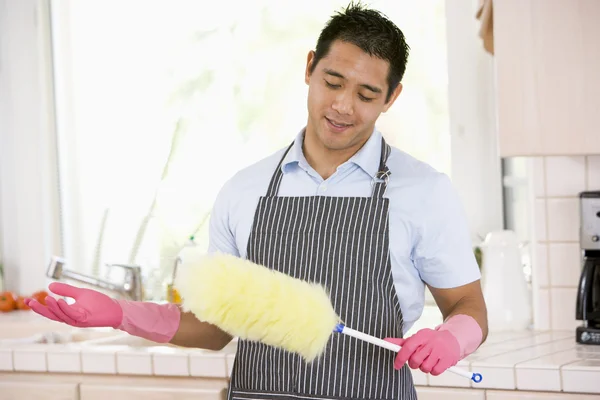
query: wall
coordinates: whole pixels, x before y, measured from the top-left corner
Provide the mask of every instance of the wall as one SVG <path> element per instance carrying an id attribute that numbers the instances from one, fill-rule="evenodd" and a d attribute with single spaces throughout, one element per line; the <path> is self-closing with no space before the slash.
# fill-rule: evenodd
<path id="1" fill-rule="evenodd" d="M 534 325 L 536 329 L 563 329 L 570 330 L 582 323 L 575 320 L 575 310 L 576 294 L 582 263 L 579 245 L 579 192 L 587 190 L 600 190 L 600 156 L 552 156 L 548 157 L 521 158 L 509 160 L 508 165 L 509 172 L 504 184 L 512 189 L 507 198 L 509 210 L 508 226 L 516 231 L 528 249 L 531 256 L 532 270 L 531 279 L 532 285 Z"/>
<path id="2" fill-rule="evenodd" d="M 541 327 L 557 329 L 570 329 L 579 324 L 574 318 L 576 293 L 582 264 L 579 243 L 579 192 L 587 190 L 600 190 L 600 156 L 579 156 L 577 157 L 546 157 L 534 159 L 532 163 L 533 190 L 535 206 L 534 221 L 535 233 L 534 258 L 538 265 L 535 271 L 537 294 L 537 316 Z"/>

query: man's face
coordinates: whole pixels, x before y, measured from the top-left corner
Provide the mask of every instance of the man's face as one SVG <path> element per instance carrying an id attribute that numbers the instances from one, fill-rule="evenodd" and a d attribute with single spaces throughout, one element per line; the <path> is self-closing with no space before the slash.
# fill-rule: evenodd
<path id="1" fill-rule="evenodd" d="M 312 74 L 309 72 L 314 61 L 314 52 L 309 52 L 306 69 L 305 80 L 309 86 L 308 99 L 308 123 L 306 133 L 308 139 L 331 151 L 344 150 L 355 153 L 368 139 L 374 128 L 375 123 L 381 113 L 387 111 L 400 93 L 403 86 L 399 85 L 387 103 L 386 99 L 388 90 L 387 78 L 389 69 L 389 62 L 369 55 L 353 44 L 335 40 L 331 46 L 328 54 L 318 62 Z"/>

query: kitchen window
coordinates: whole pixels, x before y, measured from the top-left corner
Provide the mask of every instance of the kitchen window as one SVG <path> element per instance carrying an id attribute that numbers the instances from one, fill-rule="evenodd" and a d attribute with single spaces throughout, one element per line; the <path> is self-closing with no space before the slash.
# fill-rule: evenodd
<path id="1" fill-rule="evenodd" d="M 218 189 L 236 171 L 290 143 L 306 120 L 306 88 L 303 78 L 307 52 L 314 47 L 320 30 L 333 11 L 345 7 L 349 1 L 325 0 L 285 3 L 273 0 L 211 3 L 210 12 L 203 2 L 191 0 L 144 2 L 140 0 L 102 1 L 39 1 L 38 18 L 47 18 L 50 55 L 47 60 L 52 71 L 52 129 L 47 130 L 56 142 L 54 150 L 58 199 L 54 209 L 60 220 L 49 232 L 59 244 L 46 250 L 45 257 L 60 251 L 71 267 L 85 273 L 104 274 L 103 263 L 141 263 L 156 295 L 170 275 L 173 259 L 191 234 L 200 247 L 207 247 L 207 219 Z M 487 109 L 492 92 L 491 60 L 485 56 L 476 36 L 475 2 L 379 0 L 368 3 L 388 15 L 405 32 L 411 51 L 402 95 L 377 124 L 389 142 L 451 176 L 463 198 L 470 219 L 474 243 L 501 220 L 501 193 L 494 197 L 497 169 L 488 156 L 493 152 L 493 114 L 481 116 L 481 108 Z"/>

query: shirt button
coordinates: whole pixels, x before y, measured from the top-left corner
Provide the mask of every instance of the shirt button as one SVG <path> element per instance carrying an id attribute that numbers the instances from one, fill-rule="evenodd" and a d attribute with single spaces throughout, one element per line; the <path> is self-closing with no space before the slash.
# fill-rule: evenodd
<path id="1" fill-rule="evenodd" d="M 325 192 L 327 190 L 327 186 L 325 185 L 321 185 L 320 188 L 321 191 Z"/>

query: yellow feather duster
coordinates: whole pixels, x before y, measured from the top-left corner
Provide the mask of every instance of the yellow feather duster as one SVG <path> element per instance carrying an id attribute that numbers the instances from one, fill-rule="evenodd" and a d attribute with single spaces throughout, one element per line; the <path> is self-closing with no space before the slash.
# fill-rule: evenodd
<path id="1" fill-rule="evenodd" d="M 330 299 L 324 288 L 317 284 L 300 280 L 249 261 L 225 254 L 217 254 L 206 256 L 196 253 L 187 257 L 175 283 L 182 296 L 182 308 L 195 314 L 198 319 L 215 325 L 224 331 L 239 338 L 260 342 L 299 354 L 309 363 L 323 352 L 328 341 L 333 332 L 344 334 L 396 352 L 400 351 L 400 346 L 376 337 L 345 327 L 332 307 Z M 447 370 L 478 383 L 482 381 L 482 375 L 453 366 Z"/>
<path id="2" fill-rule="evenodd" d="M 309 363 L 322 353 L 334 329 L 340 321 L 333 308 L 328 294 L 321 285 L 303 281 L 246 260 L 226 254 L 214 254 L 186 262 L 179 274 L 175 284 L 181 295 L 183 310 L 192 312 L 199 320 L 211 323 L 233 336 L 262 343 L 298 353 Z"/>

